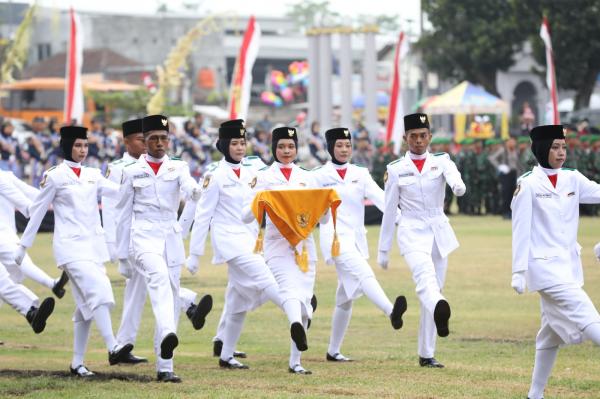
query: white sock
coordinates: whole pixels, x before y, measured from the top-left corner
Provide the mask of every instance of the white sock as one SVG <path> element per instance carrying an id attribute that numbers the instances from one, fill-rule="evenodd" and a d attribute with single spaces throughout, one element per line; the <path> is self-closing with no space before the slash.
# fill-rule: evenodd
<path id="1" fill-rule="evenodd" d="M 290 355 L 289 364 L 290 368 L 292 368 L 296 365 L 300 365 L 301 363 L 301 352 L 297 349 L 296 345 L 293 340 L 291 340 L 290 351 Z M 307 331 L 308 319 L 307 317 L 303 317 L 302 316 L 301 321 L 304 327 L 305 331 Z M 291 301 L 286 301 L 286 303 L 290 302 Z"/>
<path id="2" fill-rule="evenodd" d="M 84 356 L 87 348 L 87 344 L 89 339 L 89 335 L 91 324 L 91 320 L 85 321 L 86 320 L 74 321 L 74 340 L 73 355 L 71 365 L 72 368 L 75 368 L 79 366 L 84 364 Z"/>
<path id="3" fill-rule="evenodd" d="M 383 290 L 380 285 L 374 277 L 368 278 L 362 281 L 360 285 L 364 295 L 380 309 L 384 312 L 385 315 L 390 316 L 393 309 L 393 305 L 388 298 Z"/>
<path id="4" fill-rule="evenodd" d="M 264 291 L 266 295 L 269 299 L 272 302 L 280 308 L 284 308 L 282 306 L 281 299 L 279 293 L 279 287 L 275 284 L 265 287 Z"/>
<path id="5" fill-rule="evenodd" d="M 290 325 L 296 322 L 302 322 L 302 313 L 301 302 L 297 299 L 287 299 L 283 304 L 283 308 L 288 318 Z"/>
<path id="6" fill-rule="evenodd" d="M 223 343 L 222 351 L 220 356 L 222 360 L 228 361 L 233 355 L 234 351 L 242 331 L 244 320 L 245 320 L 246 312 L 241 312 L 239 313 L 231 314 L 227 315 L 226 324 L 226 328 L 224 332 Z"/>
<path id="7" fill-rule="evenodd" d="M 112 328 L 112 324 L 109 309 L 107 305 L 101 305 L 93 310 L 93 317 L 97 327 L 105 342 L 107 349 L 110 351 L 114 350 L 117 344 L 117 342 L 114 336 Z"/>
<path id="8" fill-rule="evenodd" d="M 352 301 L 349 301 L 343 304 L 337 305 L 334 309 L 332 320 L 332 324 L 330 340 L 328 349 L 328 353 L 332 356 L 340 352 L 340 349 L 351 318 L 352 310 Z"/>
<path id="9" fill-rule="evenodd" d="M 589 325 L 583 330 L 583 334 L 585 338 L 591 340 L 595 344 L 600 346 L 600 323 L 593 323 Z"/>
<path id="10" fill-rule="evenodd" d="M 28 255 L 26 255 L 20 267 L 23 274 L 28 278 L 39 284 L 47 287 L 52 289 L 55 283 L 58 279 L 54 280 L 47 274 L 37 266 L 36 266 Z"/>
<path id="11" fill-rule="evenodd" d="M 558 347 L 554 347 L 546 349 L 536 350 L 535 361 L 532 378 L 531 386 L 528 395 L 529 399 L 542 399 L 546 385 L 550 375 L 558 353 Z"/>

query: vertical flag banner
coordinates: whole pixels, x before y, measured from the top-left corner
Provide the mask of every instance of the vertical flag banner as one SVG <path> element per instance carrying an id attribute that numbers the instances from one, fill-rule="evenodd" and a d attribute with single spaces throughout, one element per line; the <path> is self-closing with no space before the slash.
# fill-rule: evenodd
<path id="1" fill-rule="evenodd" d="M 252 80 L 252 69 L 258 53 L 260 37 L 261 33 L 260 28 L 253 15 L 251 16 L 247 26 L 233 72 L 230 91 L 228 110 L 230 119 L 246 119 L 250 99 Z"/>
<path id="2" fill-rule="evenodd" d="M 551 114 L 550 122 L 553 124 L 560 124 L 560 118 L 558 108 L 558 98 L 554 60 L 549 23 L 546 17 L 544 17 L 541 26 L 540 35 L 545 45 L 546 61 L 547 67 L 546 82 L 551 98 Z"/>
<path id="3" fill-rule="evenodd" d="M 66 78 L 64 116 L 64 122 L 68 124 L 74 121 L 78 124 L 82 123 L 84 110 L 83 103 L 83 90 L 81 77 L 81 73 L 83 62 L 83 32 L 79 17 L 71 7 L 70 12 L 70 30 L 66 66 Z"/>
<path id="4" fill-rule="evenodd" d="M 408 52 L 408 42 L 404 32 L 400 32 L 399 39 L 396 48 L 394 60 L 394 65 L 391 95 L 386 131 L 386 143 L 394 141 L 394 153 L 399 154 L 402 142 L 402 138 L 404 130 L 404 125 L 403 120 L 404 112 L 402 98 L 401 81 L 400 68 L 401 62 Z"/>

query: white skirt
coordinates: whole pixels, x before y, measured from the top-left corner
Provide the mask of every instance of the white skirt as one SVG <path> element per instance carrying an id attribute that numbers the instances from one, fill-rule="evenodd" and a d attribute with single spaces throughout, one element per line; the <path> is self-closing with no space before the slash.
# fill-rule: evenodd
<path id="1" fill-rule="evenodd" d="M 359 298 L 362 294 L 360 287 L 361 282 L 368 278 L 375 277 L 372 269 L 370 265 L 358 251 L 352 251 L 343 254 L 335 258 L 335 264 L 338 277 L 339 287 L 336 299 L 337 303 L 340 304 Z"/>
<path id="2" fill-rule="evenodd" d="M 267 263 L 279 287 L 279 291 L 282 304 L 291 299 L 296 299 L 301 302 L 303 310 L 303 314 L 312 319 L 312 307 L 310 303 L 313 295 L 316 272 L 316 262 L 309 261 L 309 270 L 305 273 L 301 271 L 295 260 L 294 254 L 290 251 L 289 255 L 270 257 Z"/>
<path id="3" fill-rule="evenodd" d="M 104 265 L 90 261 L 78 261 L 59 266 L 59 268 L 64 269 L 68 275 L 72 293 L 77 307 L 86 321 L 92 319 L 93 312 L 98 306 L 106 304 L 111 308 L 114 306 L 115 302 L 111 285 L 105 269 Z"/>
<path id="4" fill-rule="evenodd" d="M 228 271 L 229 287 L 226 300 L 228 312 L 233 313 L 246 312 L 255 309 L 265 303 L 268 299 L 264 293 L 264 289 L 269 286 L 277 284 L 263 257 L 257 254 L 249 254 L 236 257 L 228 261 Z"/>

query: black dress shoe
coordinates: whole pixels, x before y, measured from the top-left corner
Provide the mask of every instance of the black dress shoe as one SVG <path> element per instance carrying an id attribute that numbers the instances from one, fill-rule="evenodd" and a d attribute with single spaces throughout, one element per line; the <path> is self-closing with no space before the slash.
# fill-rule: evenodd
<path id="1" fill-rule="evenodd" d="M 125 344 L 125 345 L 117 350 L 113 351 L 109 351 L 108 356 L 109 364 L 111 365 L 115 365 L 123 362 L 123 359 L 131 352 L 133 348 L 133 344 Z"/>
<path id="2" fill-rule="evenodd" d="M 290 328 L 291 337 L 299 351 L 306 351 L 308 348 L 306 334 L 304 328 L 301 323 L 297 322 L 293 322 Z"/>
<path id="3" fill-rule="evenodd" d="M 220 357 L 222 349 L 223 343 L 221 340 L 217 340 L 213 341 L 213 356 L 216 357 Z M 247 354 L 244 352 L 238 351 L 234 351 L 233 356 L 239 358 L 247 358 Z"/>
<path id="4" fill-rule="evenodd" d="M 313 295 L 310 302 L 311 304 L 312 309 L 313 313 L 316 311 L 317 307 L 317 299 L 316 295 L 313 294 Z"/>
<path id="5" fill-rule="evenodd" d="M 350 358 L 345 357 L 345 356 L 340 353 L 337 353 L 333 355 L 331 355 L 327 352 L 326 356 L 326 360 L 328 361 L 337 362 L 350 362 L 354 361 Z"/>
<path id="6" fill-rule="evenodd" d="M 65 291 L 66 292 L 64 288 L 67 283 L 69 280 L 68 276 L 65 271 L 63 271 L 59 279 L 57 280 L 52 288 L 52 291 L 56 297 L 61 298 L 65 295 Z"/>
<path id="7" fill-rule="evenodd" d="M 449 334 L 449 328 L 448 323 L 451 313 L 450 306 L 446 300 L 440 300 L 436 305 L 434 312 L 434 320 L 437 330 L 438 336 L 443 337 L 447 337 Z"/>
<path id="8" fill-rule="evenodd" d="M 212 295 L 206 295 L 202 297 L 197 305 L 193 304 L 187 309 L 186 314 L 192 323 L 194 329 L 199 330 L 204 326 L 206 317 L 211 310 L 213 305 Z"/>
<path id="9" fill-rule="evenodd" d="M 157 381 L 160 382 L 182 383 L 182 379 L 173 372 L 158 372 L 157 375 Z"/>
<path id="10" fill-rule="evenodd" d="M 234 360 L 232 356 L 228 361 L 223 360 L 219 357 L 219 365 L 221 368 L 230 369 L 249 369 L 249 366 L 246 365 Z"/>
<path id="11" fill-rule="evenodd" d="M 407 308 L 407 302 L 405 296 L 398 296 L 395 301 L 392 312 L 390 316 L 392 327 L 396 330 L 402 328 L 403 324 L 402 316 L 406 312 Z"/>
<path id="12" fill-rule="evenodd" d="M 310 329 L 311 325 L 312 319 L 308 319 L 307 322 L 307 330 Z"/>
<path id="13" fill-rule="evenodd" d="M 292 367 L 289 367 L 288 369 L 289 373 L 304 375 L 309 375 L 313 373 L 309 370 L 304 369 L 300 364 L 297 364 Z"/>
<path id="14" fill-rule="evenodd" d="M 131 364 L 148 363 L 148 359 L 146 358 L 140 357 L 133 355 L 131 352 L 121 357 L 121 359 L 119 363 L 124 364 Z"/>
<path id="15" fill-rule="evenodd" d="M 83 365 L 80 365 L 74 368 L 70 367 L 70 374 L 77 377 L 83 378 L 87 378 L 95 376 L 95 373 L 94 373 L 89 370 Z"/>
<path id="16" fill-rule="evenodd" d="M 421 367 L 436 368 L 444 368 L 445 366 L 439 362 L 433 357 L 431 358 L 427 358 L 419 357 L 419 364 Z"/>
<path id="17" fill-rule="evenodd" d="M 172 359 L 173 355 L 173 351 L 178 345 L 178 339 L 175 333 L 168 333 L 163 339 L 161 343 L 161 348 L 160 357 L 163 359 Z"/>
<path id="18" fill-rule="evenodd" d="M 51 315 L 54 309 L 55 302 L 53 298 L 48 297 L 40 304 L 39 308 L 32 306 L 27 313 L 26 318 L 35 333 L 38 334 L 44 331 L 48 317 Z"/>

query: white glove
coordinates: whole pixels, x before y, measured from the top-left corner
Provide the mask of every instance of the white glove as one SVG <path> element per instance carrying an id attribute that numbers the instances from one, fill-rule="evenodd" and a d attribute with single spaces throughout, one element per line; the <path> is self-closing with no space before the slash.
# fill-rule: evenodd
<path id="1" fill-rule="evenodd" d="M 117 250 L 116 243 L 112 242 L 108 242 L 106 243 L 110 259 L 111 262 L 113 262 L 117 261 Z"/>
<path id="2" fill-rule="evenodd" d="M 453 193 L 458 197 L 460 197 L 464 195 L 466 191 L 466 187 L 464 183 L 456 183 L 452 188 Z"/>
<path id="3" fill-rule="evenodd" d="M 497 169 L 499 173 L 504 174 L 508 174 L 510 171 L 510 167 L 508 165 L 504 164 L 500 164 Z"/>
<path id="4" fill-rule="evenodd" d="M 387 251 L 379 251 L 378 253 L 377 262 L 382 269 L 387 269 L 388 267 L 389 260 Z"/>
<path id="5" fill-rule="evenodd" d="M 128 259 L 119 259 L 119 263 L 118 270 L 120 274 L 124 277 L 128 279 L 132 277 L 133 271 L 130 263 Z"/>
<path id="6" fill-rule="evenodd" d="M 14 257 L 15 263 L 20 266 L 26 254 L 26 252 L 27 248 L 22 245 L 18 245 L 17 249 L 15 250 Z"/>
<path id="7" fill-rule="evenodd" d="M 595 245 L 594 250 L 595 255 L 599 262 L 600 262 L 600 242 Z"/>
<path id="8" fill-rule="evenodd" d="M 199 267 L 199 257 L 195 255 L 190 255 L 186 260 L 186 267 L 191 274 L 193 275 L 198 271 Z"/>
<path id="9" fill-rule="evenodd" d="M 526 288 L 526 279 L 524 270 L 519 272 L 512 273 L 512 277 L 511 286 L 518 294 L 522 294 L 525 292 Z"/>

